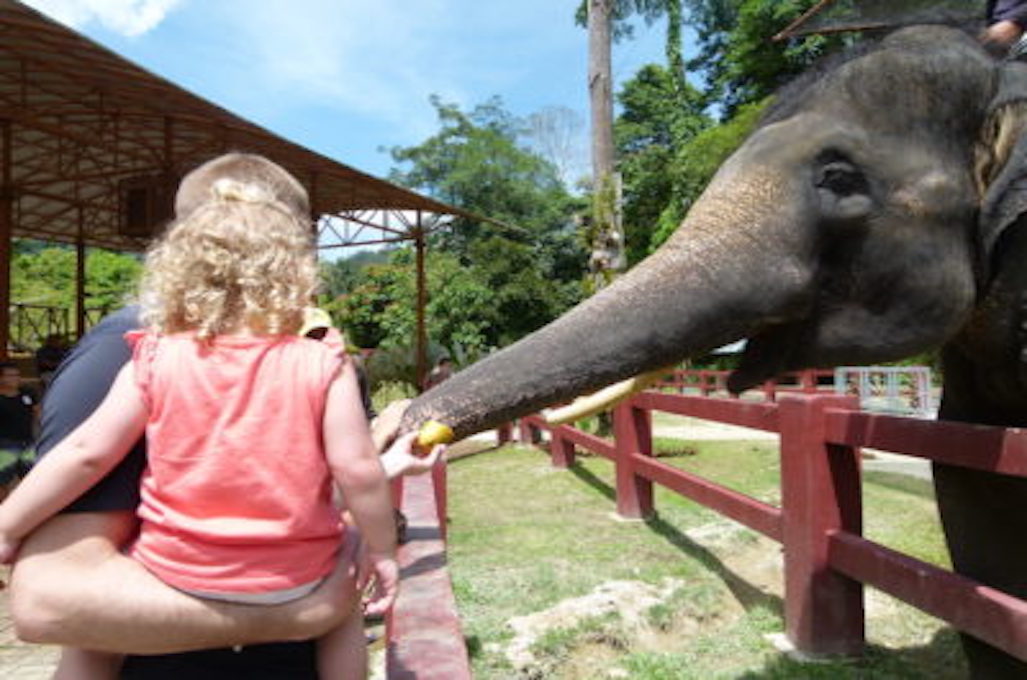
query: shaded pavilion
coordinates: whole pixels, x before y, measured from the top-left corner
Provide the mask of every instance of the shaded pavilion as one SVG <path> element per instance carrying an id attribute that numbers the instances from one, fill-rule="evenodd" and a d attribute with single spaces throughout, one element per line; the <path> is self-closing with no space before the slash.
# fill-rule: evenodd
<path id="1" fill-rule="evenodd" d="M 77 253 L 75 333 L 85 332 L 85 249 L 90 246 L 139 253 L 171 216 L 174 191 L 181 176 L 200 163 L 230 150 L 263 154 L 289 170 L 305 185 L 311 198 L 313 219 L 322 249 L 411 241 L 415 244 L 417 275 L 417 376 L 420 385 L 426 372 L 425 269 L 426 235 L 456 215 L 480 219 L 464 211 L 378 179 L 284 139 L 161 78 L 15 0 L 0 0 L 0 351 L 6 355 L 10 333 L 10 265 L 13 238 L 20 237 L 75 245 Z"/>

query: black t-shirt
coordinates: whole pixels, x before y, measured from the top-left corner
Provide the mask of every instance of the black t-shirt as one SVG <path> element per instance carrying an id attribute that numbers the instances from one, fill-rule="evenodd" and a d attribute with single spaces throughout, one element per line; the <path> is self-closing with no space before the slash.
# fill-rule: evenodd
<path id="1" fill-rule="evenodd" d="M 41 457 L 89 416 L 101 403 L 121 368 L 132 357 L 123 333 L 139 327 L 137 307 L 128 307 L 104 319 L 78 343 L 57 371 L 43 401 L 40 434 L 36 449 Z M 258 680 L 317 679 L 315 650 L 312 642 L 247 646 L 238 653 L 228 648 L 170 655 L 127 657 L 121 678 L 153 680 L 195 680 L 243 678 Z M 139 502 L 139 486 L 145 463 L 145 443 L 141 440 L 123 461 L 102 480 L 67 508 L 64 512 L 81 512 L 134 510 Z"/>
<path id="2" fill-rule="evenodd" d="M 33 408 L 36 403 L 36 398 L 29 392 L 23 389 L 13 396 L 0 395 L 0 448 L 27 448 L 31 445 L 33 437 Z"/>

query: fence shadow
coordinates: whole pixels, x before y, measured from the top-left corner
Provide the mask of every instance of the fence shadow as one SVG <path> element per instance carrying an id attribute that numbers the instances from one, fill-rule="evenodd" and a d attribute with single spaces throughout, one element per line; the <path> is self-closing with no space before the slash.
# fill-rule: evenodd
<path id="1" fill-rule="evenodd" d="M 890 678 L 901 679 L 928 678 L 932 680 L 965 680 L 969 675 L 957 632 L 949 627 L 937 632 L 927 644 L 900 648 L 889 648 L 878 645 L 868 644 L 862 656 L 850 659 L 838 659 L 810 662 L 801 662 L 784 655 L 772 657 L 762 669 L 737 675 L 738 680 L 776 680 L 783 678 L 815 677 Z"/>
<path id="2" fill-rule="evenodd" d="M 701 564 L 719 577 L 725 584 L 735 598 L 747 611 L 756 608 L 763 608 L 783 616 L 783 601 L 780 597 L 767 593 L 750 583 L 733 571 L 713 552 L 690 538 L 678 529 L 661 518 L 658 514 L 645 520 L 645 524 L 651 531 L 665 540 L 678 550 Z M 616 502 L 616 490 L 582 465 L 576 463 L 569 468 L 570 472 L 590 487 L 612 502 Z"/>
<path id="3" fill-rule="evenodd" d="M 612 502 L 616 501 L 616 490 L 578 462 L 568 468 L 570 472 L 580 480 Z"/>
<path id="4" fill-rule="evenodd" d="M 733 571 L 713 552 L 690 538 L 657 515 L 645 520 L 645 524 L 655 533 L 683 553 L 694 559 L 715 574 L 722 580 L 738 602 L 748 611 L 757 608 L 762 608 L 783 616 L 783 599 L 777 596 L 766 592 L 750 583 Z"/>

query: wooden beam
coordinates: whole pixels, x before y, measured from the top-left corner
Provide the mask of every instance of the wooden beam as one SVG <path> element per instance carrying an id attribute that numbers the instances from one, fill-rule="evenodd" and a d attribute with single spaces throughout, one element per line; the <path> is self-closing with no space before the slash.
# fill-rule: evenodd
<path id="1" fill-rule="evenodd" d="M 10 334 L 10 314 L 11 286 L 10 263 L 12 255 L 13 211 L 13 187 L 11 178 L 12 162 L 11 158 L 12 140 L 12 124 L 10 120 L 0 118 L 0 172 L 0 357 L 7 359 Z"/>
<path id="2" fill-rule="evenodd" d="M 418 391 L 423 389 L 426 381 L 427 373 L 427 345 L 428 341 L 426 327 L 427 286 L 425 265 L 426 247 L 424 232 L 420 230 L 420 211 L 418 217 L 418 229 L 415 242 L 416 252 L 416 283 L 417 287 L 416 302 L 416 378 Z"/>
<path id="3" fill-rule="evenodd" d="M 85 209 L 79 205 L 78 212 L 78 226 L 75 243 L 76 252 L 75 307 L 75 325 L 76 339 L 81 339 L 85 333 L 85 318 L 86 251 L 84 238 L 85 224 Z"/>

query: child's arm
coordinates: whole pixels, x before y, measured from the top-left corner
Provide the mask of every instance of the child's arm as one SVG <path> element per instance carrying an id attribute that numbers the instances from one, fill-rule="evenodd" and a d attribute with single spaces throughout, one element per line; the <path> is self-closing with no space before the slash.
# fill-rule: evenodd
<path id="1" fill-rule="evenodd" d="M 44 521 L 62 509 L 91 487 L 122 459 L 143 434 L 147 418 L 147 410 L 135 381 L 132 364 L 128 363 L 121 370 L 106 397 L 94 413 L 41 460 L 15 490 L 0 506 L 0 561 L 10 562 L 21 539 Z"/>
<path id="2" fill-rule="evenodd" d="M 389 486 L 369 431 L 352 362 L 346 361 L 328 391 L 323 428 L 326 457 L 334 479 L 342 490 L 346 504 L 368 545 L 369 556 L 375 569 L 380 596 L 368 611 L 384 611 L 390 606 L 398 588 L 398 569 L 395 561 L 396 535 Z M 408 436 L 401 439 L 408 447 L 413 438 Z"/>

